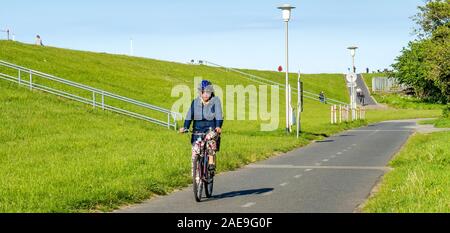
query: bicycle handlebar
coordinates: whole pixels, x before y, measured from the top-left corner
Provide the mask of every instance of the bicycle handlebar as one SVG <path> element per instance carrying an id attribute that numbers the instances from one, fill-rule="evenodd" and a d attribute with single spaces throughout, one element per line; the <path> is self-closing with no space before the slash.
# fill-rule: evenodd
<path id="1" fill-rule="evenodd" d="M 192 134 L 197 135 L 204 135 L 208 134 L 206 133 L 195 132 L 189 129 L 183 129 L 185 130 L 179 133 L 183 134 L 192 133 Z M 217 131 L 215 130 L 211 130 L 213 131 L 217 133 Z M 219 135 L 221 134 L 219 133 L 218 133 Z"/>
<path id="2" fill-rule="evenodd" d="M 184 134 L 186 133 L 193 132 L 188 129 L 183 129 L 185 130 L 180 133 Z"/>

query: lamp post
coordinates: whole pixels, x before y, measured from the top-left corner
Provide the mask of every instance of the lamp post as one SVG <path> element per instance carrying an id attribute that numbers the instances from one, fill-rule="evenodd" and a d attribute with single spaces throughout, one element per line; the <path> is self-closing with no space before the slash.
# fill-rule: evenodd
<path id="1" fill-rule="evenodd" d="M 282 16 L 286 26 L 286 32 L 285 30 L 286 36 L 285 37 L 286 43 L 285 41 L 286 51 L 286 55 L 285 53 L 286 59 L 286 88 L 285 87 L 286 93 L 286 130 L 289 134 L 291 131 L 290 119 L 291 113 L 290 106 L 290 102 L 289 89 L 290 91 L 289 84 L 289 56 L 288 44 L 289 40 L 288 33 L 288 23 L 290 19 L 292 9 L 296 9 L 289 4 L 285 4 L 277 8 L 281 10 L 282 10 Z"/>
<path id="2" fill-rule="evenodd" d="M 355 88 L 355 84 L 354 82 L 350 82 L 351 86 L 350 92 L 351 96 L 351 100 L 352 116 L 353 120 L 355 119 L 356 109 L 356 105 Z M 351 46 L 346 49 L 349 49 L 352 57 L 352 65 L 353 75 L 356 76 L 355 58 L 357 46 Z"/>
<path id="3" fill-rule="evenodd" d="M 300 93 L 303 93 L 301 82 L 301 76 L 300 69 L 298 74 L 297 91 L 297 128 L 297 138 L 299 138 L 301 129 L 301 115 L 303 103 L 302 102 L 302 94 Z"/>
<path id="4" fill-rule="evenodd" d="M 356 73 L 355 61 L 356 49 L 357 49 L 359 48 L 355 46 L 351 46 L 351 47 L 346 48 L 349 49 L 352 57 L 352 65 L 353 73 Z"/>

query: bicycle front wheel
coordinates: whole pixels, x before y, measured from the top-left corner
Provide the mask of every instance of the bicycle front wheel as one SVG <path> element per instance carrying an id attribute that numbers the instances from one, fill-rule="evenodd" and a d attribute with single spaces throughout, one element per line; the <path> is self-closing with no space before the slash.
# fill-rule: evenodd
<path id="1" fill-rule="evenodd" d="M 211 175 L 209 171 L 207 173 L 206 182 L 204 182 L 205 189 L 205 193 L 207 198 L 211 198 L 213 191 L 214 179 L 212 175 Z"/>
<path id="2" fill-rule="evenodd" d="M 202 168 L 201 159 L 197 157 L 194 161 L 193 164 L 193 188 L 194 196 L 196 201 L 199 202 L 201 201 L 203 188 L 202 172 Z"/>

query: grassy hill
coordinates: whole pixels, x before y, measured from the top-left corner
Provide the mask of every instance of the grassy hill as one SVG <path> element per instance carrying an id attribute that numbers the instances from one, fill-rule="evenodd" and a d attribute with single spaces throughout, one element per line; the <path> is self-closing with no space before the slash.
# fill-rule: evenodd
<path id="1" fill-rule="evenodd" d="M 123 205 L 146 199 L 155 194 L 165 194 L 190 183 L 190 148 L 188 136 L 139 120 L 129 118 L 34 90 L 30 90 L 0 79 L 0 212 L 81 212 L 97 210 L 107 211 Z M 0 59 L 26 67 L 163 107 L 170 108 L 176 99 L 169 96 L 174 85 L 185 84 L 193 89 L 193 77 L 203 77 L 222 87 L 239 84 L 246 85 L 253 83 L 237 74 L 210 67 L 184 64 L 132 57 L 35 46 L 14 42 L 0 41 Z M 279 130 L 272 132 L 259 132 L 261 120 L 251 121 L 225 121 L 221 152 L 218 158 L 218 168 L 220 172 L 234 169 L 248 163 L 267 158 L 275 154 L 308 144 L 312 140 L 363 124 L 363 122 L 330 126 L 329 122 L 329 106 L 306 99 L 302 125 L 304 132 L 299 140 L 284 133 L 284 120 L 280 120 Z M 345 101 L 346 91 L 342 76 L 337 74 L 305 75 L 305 87 L 315 90 L 325 90 L 330 97 Z M 368 112 L 369 121 L 400 118 L 427 117 L 438 115 L 439 110 L 387 110 L 383 112 Z M 257 71 L 251 71 L 272 79 L 282 78 L 277 73 Z M 284 118 L 284 92 L 280 91 L 280 117 Z M 13 73 L 0 68 L 0 72 Z M 44 83 L 44 79 L 35 81 Z"/>

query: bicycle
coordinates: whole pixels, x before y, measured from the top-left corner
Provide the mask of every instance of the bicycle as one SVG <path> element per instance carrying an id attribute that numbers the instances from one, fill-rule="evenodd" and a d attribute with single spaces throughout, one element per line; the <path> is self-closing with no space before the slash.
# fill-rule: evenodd
<path id="1" fill-rule="evenodd" d="M 211 147 L 208 143 L 212 143 L 212 140 L 216 140 L 218 136 L 216 132 L 210 129 L 208 133 L 203 133 L 193 132 L 193 136 L 197 137 L 197 139 L 194 143 L 195 157 L 193 161 L 193 190 L 195 199 L 197 202 L 201 202 L 203 191 L 203 187 L 205 190 L 205 195 L 208 199 L 212 196 L 214 183 L 214 171 L 209 169 L 209 156 L 215 153 Z M 186 130 L 183 132 L 186 133 L 190 131 Z"/>

